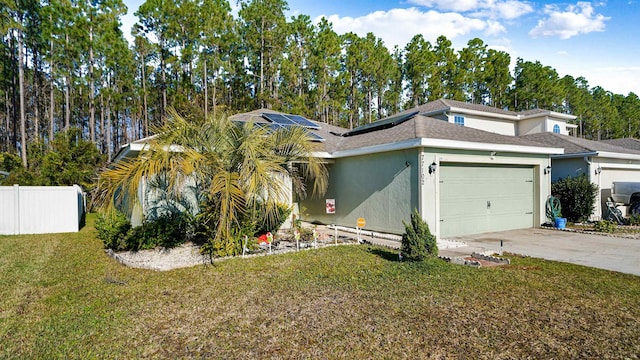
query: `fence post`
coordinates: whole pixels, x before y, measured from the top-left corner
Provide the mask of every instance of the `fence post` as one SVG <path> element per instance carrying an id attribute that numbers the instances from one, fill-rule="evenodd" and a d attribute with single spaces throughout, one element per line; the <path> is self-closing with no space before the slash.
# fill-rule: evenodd
<path id="1" fill-rule="evenodd" d="M 13 185 L 14 193 L 14 213 L 15 215 L 14 234 L 21 234 L 20 212 L 20 192 L 18 183 Z"/>

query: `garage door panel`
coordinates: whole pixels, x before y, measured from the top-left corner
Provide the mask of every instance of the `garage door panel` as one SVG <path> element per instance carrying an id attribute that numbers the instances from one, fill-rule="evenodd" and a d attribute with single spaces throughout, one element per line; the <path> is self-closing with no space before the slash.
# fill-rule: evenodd
<path id="1" fill-rule="evenodd" d="M 613 182 L 640 182 L 640 171 L 634 170 L 605 169 L 601 172 L 600 185 L 601 189 L 610 189 Z"/>
<path id="2" fill-rule="evenodd" d="M 533 226 L 533 210 L 534 198 L 533 167 L 482 166 L 454 165 L 441 164 L 440 187 L 440 231 L 441 237 L 452 236 L 529 227 Z"/>

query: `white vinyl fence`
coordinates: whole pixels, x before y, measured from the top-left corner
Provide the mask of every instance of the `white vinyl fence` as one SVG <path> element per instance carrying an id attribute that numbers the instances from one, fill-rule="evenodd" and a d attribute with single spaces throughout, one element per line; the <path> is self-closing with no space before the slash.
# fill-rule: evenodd
<path id="1" fill-rule="evenodd" d="M 16 185 L 12 186 L 0 186 L 0 235 L 58 233 L 79 231 L 85 209 L 84 202 L 84 195 L 80 186 L 23 186 Z"/>

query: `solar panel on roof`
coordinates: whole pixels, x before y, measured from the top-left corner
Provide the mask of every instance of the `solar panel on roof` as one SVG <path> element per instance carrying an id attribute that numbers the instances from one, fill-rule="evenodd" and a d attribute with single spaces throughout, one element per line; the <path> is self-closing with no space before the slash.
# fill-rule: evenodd
<path id="1" fill-rule="evenodd" d="M 298 125 L 313 129 L 320 129 L 320 126 L 301 116 L 297 115 L 288 115 L 288 118 Z"/>
<path id="2" fill-rule="evenodd" d="M 276 123 L 258 123 L 254 125 L 256 125 L 262 127 L 264 127 L 268 129 L 268 131 L 276 131 L 281 128 L 286 129 L 297 125 L 292 125 Z M 307 131 L 307 135 L 308 135 L 311 141 L 323 142 L 326 140 L 319 135 L 318 135 L 310 131 Z"/>
<path id="3" fill-rule="evenodd" d="M 416 110 L 409 113 L 397 115 L 373 122 L 369 124 L 363 125 L 355 128 L 341 135 L 345 137 L 357 135 L 379 130 L 384 129 L 390 128 L 400 124 L 407 120 L 412 118 L 420 112 Z"/>
<path id="4" fill-rule="evenodd" d="M 267 113 L 263 113 L 262 116 L 266 119 L 274 123 L 277 123 L 283 125 L 299 125 L 307 128 L 314 129 L 320 129 L 320 126 L 303 117 L 298 115 L 282 114 Z"/>
<path id="5" fill-rule="evenodd" d="M 310 137 L 311 141 L 324 142 L 325 140 L 325 139 L 318 135 L 314 133 L 310 132 L 308 132 L 308 136 Z"/>
<path id="6" fill-rule="evenodd" d="M 274 123 L 276 123 L 282 125 L 295 125 L 295 122 L 290 119 L 286 116 L 281 114 L 265 113 L 261 115 L 268 120 Z"/>

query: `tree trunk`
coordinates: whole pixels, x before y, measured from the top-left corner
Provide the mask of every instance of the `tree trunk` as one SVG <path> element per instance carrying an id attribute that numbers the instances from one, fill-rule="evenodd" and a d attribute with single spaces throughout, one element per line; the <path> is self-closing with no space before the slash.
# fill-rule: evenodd
<path id="1" fill-rule="evenodd" d="M 24 53 L 23 44 L 22 31 L 17 31 L 18 41 L 18 62 L 19 90 L 20 122 L 20 131 L 21 139 L 20 143 L 22 163 L 23 167 L 27 169 L 27 147 L 26 128 L 25 107 L 24 78 L 23 59 Z"/>
<path id="2" fill-rule="evenodd" d="M 215 119 L 216 115 L 216 110 L 217 106 L 216 101 L 216 93 L 217 89 L 216 84 L 216 73 L 214 73 L 212 95 L 212 102 L 213 116 Z"/>
<path id="3" fill-rule="evenodd" d="M 34 95 L 33 102 L 34 106 L 33 110 L 34 114 L 34 118 L 33 122 L 34 126 L 34 139 L 38 142 L 40 137 L 39 120 L 39 86 L 38 82 L 39 76 L 39 59 L 38 55 L 37 50 L 34 50 L 34 60 L 33 81 Z"/>
<path id="4" fill-rule="evenodd" d="M 89 82 L 90 86 L 89 95 L 89 123 L 90 141 L 94 144 L 96 139 L 95 134 L 95 107 L 94 103 L 95 99 L 94 69 L 93 48 L 93 27 L 90 27 L 89 32 Z"/>
<path id="5" fill-rule="evenodd" d="M 261 36 L 260 59 L 260 81 L 259 96 L 261 107 L 264 108 L 264 100 L 263 96 L 264 86 L 264 48 L 265 44 L 264 37 L 264 17 L 261 17 Z"/>
<path id="6" fill-rule="evenodd" d="M 105 125 L 103 130 L 105 133 L 105 145 L 107 149 L 107 157 L 109 162 L 111 162 L 112 158 L 111 135 L 111 129 L 110 106 L 110 94 L 107 98 L 106 106 Z"/>
<path id="7" fill-rule="evenodd" d="M 21 60 L 15 59 L 15 53 L 16 39 L 11 35 L 11 43 L 10 45 L 11 53 L 12 85 L 12 145 L 13 149 L 18 150 L 18 131 L 19 107 L 19 100 L 18 89 L 19 85 L 18 74 L 18 69 L 16 69 Z"/>
<path id="8" fill-rule="evenodd" d="M 203 61 L 203 78 L 204 98 L 204 114 L 205 120 L 208 116 L 208 89 L 207 68 L 207 62 L 205 58 Z"/>
<path id="9" fill-rule="evenodd" d="M 161 42 L 161 51 L 162 53 L 161 58 L 162 80 L 162 85 L 161 83 L 162 91 L 162 108 L 161 115 L 164 120 L 165 114 L 166 116 L 167 100 L 166 78 L 166 68 L 164 56 L 164 42 Z"/>
<path id="10" fill-rule="evenodd" d="M 100 125 L 101 129 L 100 134 L 100 139 L 102 154 L 104 154 L 106 149 L 105 132 L 105 116 L 104 112 L 105 108 L 104 103 L 104 98 L 102 92 L 100 94 Z"/>
<path id="11" fill-rule="evenodd" d="M 70 127 L 70 95 L 71 87 L 70 83 L 71 73 L 70 67 L 65 74 L 65 120 L 64 131 L 68 131 Z M 69 43 L 69 38 L 68 34 L 65 34 L 65 39 L 67 47 Z"/>
<path id="12" fill-rule="evenodd" d="M 4 138 L 5 144 L 4 149 L 5 151 L 9 151 L 10 147 L 11 147 L 10 130 L 11 111 L 10 104 L 9 92 L 5 90 L 5 140 Z"/>
<path id="13" fill-rule="evenodd" d="M 147 102 L 146 79 L 146 75 L 145 71 L 146 65 L 144 60 L 144 56 L 142 56 L 142 76 L 143 98 L 143 111 L 144 121 L 143 125 L 144 129 L 143 128 L 144 137 L 148 137 L 148 107 Z"/>
<path id="14" fill-rule="evenodd" d="M 54 135 L 54 122 L 55 98 L 54 93 L 55 85 L 54 81 L 55 67 L 55 63 L 52 58 L 51 62 L 50 79 L 50 91 L 49 120 L 50 126 L 48 139 L 51 146 Z M 53 39 L 50 42 L 50 53 L 53 54 Z"/>

